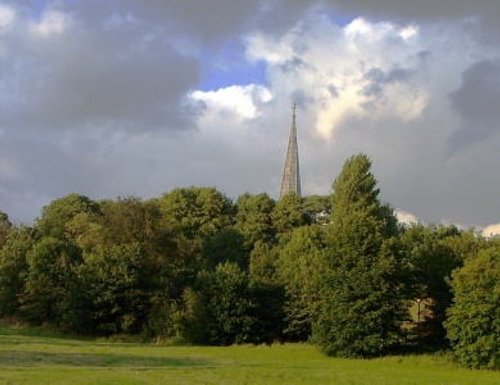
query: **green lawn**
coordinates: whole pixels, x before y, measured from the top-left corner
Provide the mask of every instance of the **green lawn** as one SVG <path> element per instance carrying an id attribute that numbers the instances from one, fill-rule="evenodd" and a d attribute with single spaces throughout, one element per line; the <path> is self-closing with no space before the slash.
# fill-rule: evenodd
<path id="1" fill-rule="evenodd" d="M 0 326 L 0 384 L 62 384 L 67 385 L 90 384 L 191 384 L 195 385 L 216 384 L 220 385 L 229 384 L 271 384 L 393 385 L 463 385 L 470 384 L 487 385 L 500 384 L 500 372 L 461 370 L 446 357 L 430 356 L 389 357 L 381 359 L 365 360 L 336 359 L 324 357 L 313 346 L 297 344 L 266 346 L 198 347 L 174 347 L 129 343 L 112 343 L 59 338 L 41 335 L 30 330 Z"/>

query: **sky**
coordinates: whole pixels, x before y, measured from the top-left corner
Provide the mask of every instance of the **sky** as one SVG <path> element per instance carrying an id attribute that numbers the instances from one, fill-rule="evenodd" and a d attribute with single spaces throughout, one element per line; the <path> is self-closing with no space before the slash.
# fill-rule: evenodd
<path id="1" fill-rule="evenodd" d="M 330 194 L 332 183 L 347 158 L 362 151 L 371 157 L 383 200 L 397 209 L 401 220 L 479 228 L 500 233 L 500 1 L 427 0 L 413 1 L 389 0 L 147 0 L 0 0 L 0 208 L 15 222 L 32 223 L 44 205 L 73 191 L 97 199 L 125 196 L 156 197 L 178 186 L 214 186 L 233 199 L 244 192 L 278 194 L 294 102 L 298 105 L 297 118 L 303 194 Z"/>

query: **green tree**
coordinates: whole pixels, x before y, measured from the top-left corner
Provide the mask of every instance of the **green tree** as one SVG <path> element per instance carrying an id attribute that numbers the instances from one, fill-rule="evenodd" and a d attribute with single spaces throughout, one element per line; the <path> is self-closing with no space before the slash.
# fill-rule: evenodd
<path id="1" fill-rule="evenodd" d="M 20 227 L 11 231 L 5 242 L 4 246 L 0 250 L 0 318 L 3 316 L 12 316 L 17 313 L 20 305 L 19 298 L 24 289 L 25 282 L 28 270 L 27 255 L 34 242 L 31 229 L 24 227 Z"/>
<path id="2" fill-rule="evenodd" d="M 135 243 L 139 244 L 150 253 L 155 253 L 159 252 L 158 247 L 168 240 L 168 228 L 163 225 L 161 211 L 158 202 L 153 200 L 145 201 L 135 197 L 128 197 L 126 198 L 120 198 L 114 201 L 105 201 L 101 202 L 101 208 L 102 214 L 100 221 L 105 237 L 105 242 L 107 245 L 118 244 L 128 244 Z"/>
<path id="3" fill-rule="evenodd" d="M 322 280 L 318 310 L 313 326 L 313 338 L 327 354 L 349 357 L 358 356 L 370 356 L 382 354 L 393 348 L 399 340 L 400 326 L 407 312 L 406 305 L 401 296 L 401 284 L 398 280 L 399 263 L 396 243 L 389 237 L 393 220 L 388 216 L 387 208 L 381 205 L 378 197 L 379 191 L 376 187 L 376 180 L 371 172 L 371 162 L 366 155 L 357 155 L 347 161 L 333 186 L 332 204 L 333 208 L 332 222 L 328 230 L 326 260 L 327 265 Z"/>
<path id="4" fill-rule="evenodd" d="M 11 222 L 10 222 L 7 214 L 1 211 L 0 212 L 0 249 L 5 242 L 12 228 L 12 226 Z"/>
<path id="5" fill-rule="evenodd" d="M 287 324 L 285 332 L 286 337 L 293 340 L 306 340 L 310 338 L 312 321 L 316 313 L 320 294 L 320 280 L 321 274 L 325 267 L 325 241 L 324 231 L 318 226 L 308 226 L 295 229 L 288 240 L 279 250 L 278 267 L 280 278 L 286 292 L 285 312 Z"/>
<path id="6" fill-rule="evenodd" d="M 95 333 L 106 335 L 117 333 L 136 333 L 142 330 L 144 325 L 148 308 L 147 294 L 144 271 L 144 254 L 137 243 L 117 245 L 101 248 L 92 253 L 84 256 L 85 262 L 81 267 L 79 272 L 86 295 L 85 299 L 87 309 L 85 317 L 87 321 L 86 332 Z"/>
<path id="7" fill-rule="evenodd" d="M 448 283 L 452 273 L 457 268 L 462 266 L 463 260 L 471 251 L 475 249 L 467 233 L 462 234 L 456 227 L 425 227 L 421 225 L 414 225 L 404 230 L 400 237 L 400 244 L 402 248 L 404 257 L 408 297 L 415 301 L 419 300 L 418 312 L 418 323 L 413 331 L 417 335 L 420 348 L 427 349 L 441 348 L 447 344 L 443 322 L 446 317 L 446 310 L 451 303 L 452 297 L 451 289 Z"/>
<path id="8" fill-rule="evenodd" d="M 257 241 L 250 255 L 249 273 L 251 293 L 255 304 L 253 315 L 255 319 L 252 340 L 257 343 L 268 343 L 283 339 L 283 332 L 285 325 L 284 303 L 285 299 L 285 289 L 280 279 L 278 269 L 278 247 L 261 241 Z"/>
<path id="9" fill-rule="evenodd" d="M 165 221 L 171 229 L 189 239 L 200 238 L 204 238 L 230 226 L 232 224 L 232 220 L 234 209 L 230 200 L 224 195 L 214 188 L 202 188 L 193 187 L 187 188 L 174 189 L 160 198 L 159 203 Z"/>
<path id="10" fill-rule="evenodd" d="M 173 269 L 176 270 L 178 295 L 187 287 L 193 284 L 199 271 L 215 267 L 217 261 L 222 261 L 227 259 L 236 260 L 243 263 L 243 259 L 238 250 L 239 237 L 232 229 L 234 218 L 234 208 L 231 201 L 222 193 L 213 188 L 200 188 L 193 187 L 173 190 L 159 199 L 158 203 L 162 214 L 162 225 L 171 232 L 175 249 L 170 253 L 176 257 Z M 224 244 L 225 239 L 234 246 L 234 250 L 230 250 L 228 246 Z"/>
<path id="11" fill-rule="evenodd" d="M 311 195 L 303 198 L 303 207 L 304 211 L 309 218 L 309 221 L 313 223 L 324 224 L 329 223 L 331 212 L 331 197 L 328 195 L 323 196 L 317 195 Z"/>
<path id="12" fill-rule="evenodd" d="M 241 233 L 236 230 L 232 227 L 220 230 L 214 234 L 207 237 L 203 243 L 203 253 L 206 260 L 206 264 L 209 269 L 215 268 L 218 264 L 226 262 L 233 262 L 238 264 L 242 269 L 246 269 L 248 265 L 248 254 L 244 247 L 244 239 Z"/>
<path id="13" fill-rule="evenodd" d="M 180 331 L 181 338 L 189 342 L 201 343 L 215 345 L 229 345 L 235 343 L 251 342 L 253 337 L 252 332 L 255 320 L 252 314 L 254 308 L 247 274 L 236 264 L 231 262 L 226 262 L 217 266 L 216 270 L 201 272 L 195 289 L 186 289 L 183 295 L 183 301 L 176 317 L 178 324 L 175 328 Z"/>
<path id="14" fill-rule="evenodd" d="M 273 223 L 274 227 L 278 233 L 285 233 L 308 223 L 308 218 L 304 211 L 301 198 L 297 194 L 290 193 L 281 198 L 276 204 L 273 210 L 272 215 Z"/>
<path id="15" fill-rule="evenodd" d="M 236 229 L 241 232 L 245 240 L 245 246 L 250 252 L 257 241 L 262 241 L 268 243 L 274 242 L 275 232 L 273 225 L 272 214 L 275 204 L 275 202 L 266 194 L 251 195 L 247 193 L 238 197 L 236 205 L 237 209 L 236 218 Z"/>
<path id="16" fill-rule="evenodd" d="M 68 236 L 67 229 L 67 225 L 72 221 L 74 217 L 81 213 L 88 213 L 94 215 L 98 215 L 100 210 L 99 205 L 87 197 L 76 194 L 70 194 L 65 197 L 52 201 L 51 203 L 43 208 L 41 217 L 36 222 L 36 228 L 41 235 L 42 236 L 48 236 L 59 239 L 63 239 Z"/>
<path id="17" fill-rule="evenodd" d="M 207 277 L 206 289 L 206 294 L 208 297 L 207 309 L 211 319 L 213 327 L 210 331 L 210 342 L 214 344 L 225 345 L 236 343 L 251 342 L 253 325 L 255 321 L 252 315 L 252 310 L 254 306 L 249 288 L 249 282 L 247 274 L 234 263 L 227 262 L 217 266 L 214 272 Z"/>
<path id="18" fill-rule="evenodd" d="M 64 328 L 71 328 L 74 321 L 77 321 L 78 316 L 75 312 L 75 297 L 79 295 L 80 291 L 77 284 L 75 270 L 81 263 L 80 251 L 69 242 L 51 237 L 45 237 L 35 243 L 27 255 L 28 269 L 24 290 L 20 297 L 21 303 L 20 311 L 24 318 L 33 323 L 38 324 L 47 323 Z"/>
<path id="19" fill-rule="evenodd" d="M 447 332 L 457 358 L 465 366 L 477 369 L 482 368 L 500 369 L 500 245 L 498 244 L 479 252 L 476 258 L 469 258 L 463 267 L 453 273 L 452 286 L 454 294 L 453 304 L 448 311 L 448 319 L 446 323 Z"/>
<path id="20" fill-rule="evenodd" d="M 94 240 L 101 238 L 97 244 L 106 247 L 129 245 L 133 244 L 140 248 L 144 258 L 143 265 L 146 276 L 150 277 L 149 282 L 151 287 L 160 286 L 160 290 L 165 289 L 162 281 L 167 270 L 171 270 L 172 259 L 176 249 L 176 243 L 171 229 L 165 225 L 159 205 L 156 200 L 143 201 L 136 197 L 120 198 L 115 201 L 105 201 L 101 202 L 102 215 L 97 226 L 91 225 L 87 234 L 92 235 L 94 231 L 100 229 L 100 234 L 95 234 Z"/>

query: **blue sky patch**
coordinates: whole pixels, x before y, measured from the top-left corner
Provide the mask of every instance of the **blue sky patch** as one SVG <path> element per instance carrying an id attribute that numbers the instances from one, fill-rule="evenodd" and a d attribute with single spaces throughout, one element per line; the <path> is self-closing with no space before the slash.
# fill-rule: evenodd
<path id="1" fill-rule="evenodd" d="M 245 47 L 243 41 L 232 41 L 224 45 L 217 53 L 205 52 L 202 55 L 201 62 L 204 63 L 199 89 L 206 91 L 227 87 L 233 85 L 244 85 L 252 83 L 257 84 L 266 84 L 266 64 L 262 61 L 257 61 L 251 62 L 246 59 L 245 54 Z"/>

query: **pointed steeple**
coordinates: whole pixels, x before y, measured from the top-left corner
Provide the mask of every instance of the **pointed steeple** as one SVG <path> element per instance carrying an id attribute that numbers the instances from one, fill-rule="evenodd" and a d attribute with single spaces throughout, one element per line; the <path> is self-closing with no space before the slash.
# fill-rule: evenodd
<path id="1" fill-rule="evenodd" d="M 300 197 L 301 195 L 301 186 L 299 168 L 298 146 L 297 139 L 296 112 L 296 104 L 294 103 L 293 110 L 292 126 L 291 127 L 283 174 L 281 183 L 280 198 L 290 193 L 294 193 Z"/>

